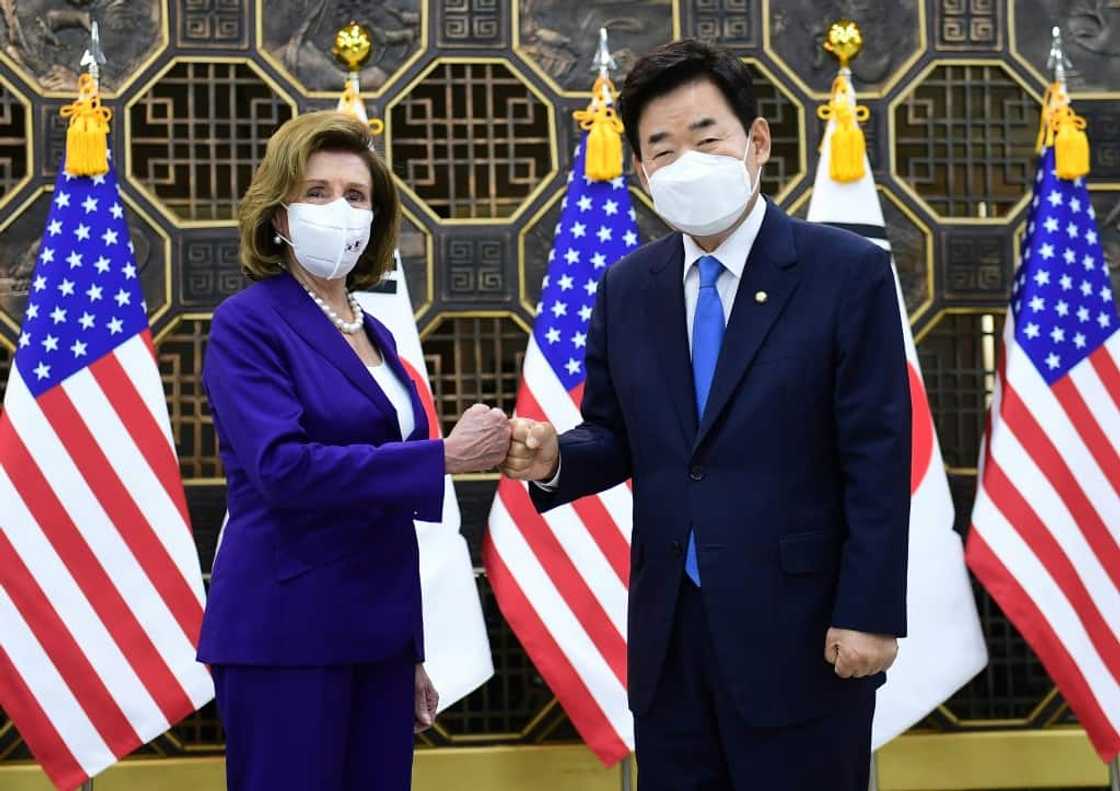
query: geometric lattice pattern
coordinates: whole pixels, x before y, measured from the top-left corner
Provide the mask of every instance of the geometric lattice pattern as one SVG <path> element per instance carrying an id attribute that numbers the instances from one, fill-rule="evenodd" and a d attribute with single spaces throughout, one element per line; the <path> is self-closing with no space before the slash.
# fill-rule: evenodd
<path id="1" fill-rule="evenodd" d="M 440 418 L 446 436 L 466 409 L 479 402 L 498 407 L 512 415 L 516 402 L 516 396 L 528 334 L 510 317 L 462 317 L 452 315 L 442 317 L 424 339 L 424 350 L 432 386 L 436 412 Z"/>
<path id="2" fill-rule="evenodd" d="M 994 384 L 996 352 L 1002 331 L 1003 314 L 949 314 L 941 317 L 921 342 L 918 352 L 926 388 L 945 463 L 950 467 L 975 467 L 983 434 L 987 406 Z"/>
<path id="3" fill-rule="evenodd" d="M 291 109 L 252 68 L 242 63 L 179 62 L 172 66 L 129 110 L 132 177 L 149 189 L 169 211 L 182 220 L 233 220 L 237 202 L 247 187 L 272 133 L 293 114 Z"/>
<path id="4" fill-rule="evenodd" d="M 938 215 L 949 217 L 977 217 L 981 202 L 986 204 L 988 216 L 1003 216 L 1028 193 L 1033 171 L 1033 154 L 1040 113 L 1038 102 L 998 64 L 945 64 L 934 67 L 895 109 L 897 175 L 910 184 Z"/>
<path id="5" fill-rule="evenodd" d="M 504 63 L 440 63 L 391 109 L 392 134 L 388 144 L 394 171 L 438 217 L 449 220 L 510 217 L 553 169 L 549 108 Z"/>
<path id="6" fill-rule="evenodd" d="M 13 92 L 0 83 L 0 199 L 26 176 L 29 165 L 26 155 L 26 122 L 28 109 Z"/>
<path id="7" fill-rule="evenodd" d="M 182 475 L 185 480 L 221 477 L 223 474 L 212 417 L 202 384 L 202 367 L 210 323 L 210 319 L 182 319 L 159 343 L 157 355 Z"/>
<path id="8" fill-rule="evenodd" d="M 768 120 L 772 139 L 770 158 L 762 172 L 761 188 L 765 194 L 776 195 L 801 174 L 801 148 L 803 141 L 801 117 L 796 104 L 755 64 L 747 62 L 758 102 L 758 114 Z"/>

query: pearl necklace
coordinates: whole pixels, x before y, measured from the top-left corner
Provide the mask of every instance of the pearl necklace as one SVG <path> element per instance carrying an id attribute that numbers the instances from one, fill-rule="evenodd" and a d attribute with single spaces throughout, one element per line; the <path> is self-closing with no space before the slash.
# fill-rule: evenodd
<path id="1" fill-rule="evenodd" d="M 340 331 L 347 334 L 354 334 L 364 327 L 363 311 L 353 293 L 347 293 L 347 297 L 354 319 L 348 322 L 338 315 L 328 303 L 310 289 L 305 287 L 307 293 L 325 314 Z"/>

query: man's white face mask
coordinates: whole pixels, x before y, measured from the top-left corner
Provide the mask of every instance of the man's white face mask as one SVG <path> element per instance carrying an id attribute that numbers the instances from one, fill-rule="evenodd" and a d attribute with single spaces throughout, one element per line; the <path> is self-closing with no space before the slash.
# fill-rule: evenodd
<path id="1" fill-rule="evenodd" d="M 659 169 L 647 178 L 656 211 L 671 226 L 694 237 L 712 236 L 730 228 L 742 214 L 757 189 L 746 165 L 746 157 L 750 150 L 749 140 L 742 159 L 723 155 L 709 154 L 690 149 L 669 165 Z"/>

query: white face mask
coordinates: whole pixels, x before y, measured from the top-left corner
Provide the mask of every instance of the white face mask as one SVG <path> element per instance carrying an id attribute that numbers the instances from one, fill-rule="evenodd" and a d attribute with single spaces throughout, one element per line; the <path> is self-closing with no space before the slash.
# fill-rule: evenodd
<path id="1" fill-rule="evenodd" d="M 728 230 L 742 214 L 755 191 L 750 174 L 746 166 L 746 151 L 742 159 L 705 153 L 690 148 L 672 163 L 659 169 L 647 178 L 657 213 L 669 224 L 681 231 L 695 237 L 711 236 Z"/>
<path id="2" fill-rule="evenodd" d="M 291 246 L 298 262 L 310 273 L 318 277 L 334 280 L 346 277 L 353 269 L 368 243 L 374 214 L 370 209 L 354 208 L 345 198 L 341 198 L 326 204 L 294 203 L 286 207 L 291 239 L 285 239 Z"/>

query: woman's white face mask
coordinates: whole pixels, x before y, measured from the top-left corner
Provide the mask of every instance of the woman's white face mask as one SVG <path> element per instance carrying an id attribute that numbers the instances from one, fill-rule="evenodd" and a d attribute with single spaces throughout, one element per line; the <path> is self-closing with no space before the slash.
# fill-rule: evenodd
<path id="1" fill-rule="evenodd" d="M 747 148 L 742 158 L 700 152 L 693 149 L 687 150 L 673 162 L 655 171 L 647 180 L 657 213 L 671 226 L 694 237 L 712 236 L 730 228 L 739 218 L 757 190 L 746 164 L 750 147 L 749 138 Z"/>
<path id="2" fill-rule="evenodd" d="M 286 206 L 290 239 L 280 236 L 292 247 L 294 256 L 302 267 L 315 276 L 331 280 L 345 278 L 353 269 L 368 244 L 374 215 L 373 210 L 353 207 L 343 196 L 327 204 L 295 203 Z"/>

